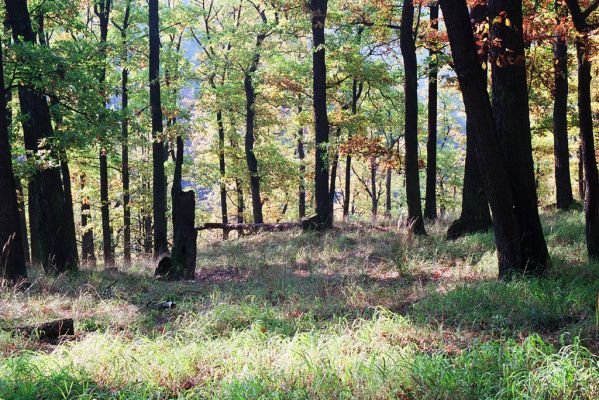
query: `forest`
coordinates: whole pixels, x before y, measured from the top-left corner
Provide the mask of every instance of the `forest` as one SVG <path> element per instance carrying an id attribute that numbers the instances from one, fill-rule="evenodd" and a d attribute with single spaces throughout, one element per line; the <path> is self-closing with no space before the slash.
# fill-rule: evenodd
<path id="1" fill-rule="evenodd" d="M 1 0 L 0 5 L 0 215 L 0 399 L 599 399 L 599 134 L 599 0 Z"/>

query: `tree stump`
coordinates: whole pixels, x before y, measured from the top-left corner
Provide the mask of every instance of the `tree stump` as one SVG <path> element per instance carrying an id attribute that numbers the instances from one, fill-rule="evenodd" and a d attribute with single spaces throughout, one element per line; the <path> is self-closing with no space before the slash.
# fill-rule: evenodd
<path id="1" fill-rule="evenodd" d="M 172 264 L 169 271 L 163 275 L 166 279 L 172 280 L 185 279 L 193 279 L 195 272 L 197 248 L 197 233 L 195 225 L 195 193 L 192 191 L 180 192 L 172 199 L 176 202 L 176 207 L 173 208 L 177 214 L 173 216 L 174 224 L 174 244 L 171 258 Z"/>

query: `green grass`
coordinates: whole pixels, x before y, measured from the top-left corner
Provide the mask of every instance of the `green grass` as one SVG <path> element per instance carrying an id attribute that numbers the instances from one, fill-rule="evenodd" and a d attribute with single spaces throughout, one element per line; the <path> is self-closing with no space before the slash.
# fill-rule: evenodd
<path id="1" fill-rule="evenodd" d="M 152 280 L 150 266 L 140 262 L 127 272 L 83 271 L 75 275 L 49 278 L 34 272 L 32 287 L 25 291 L 0 289 L 0 334 L 0 398 L 13 399 L 389 399 L 589 399 L 599 398 L 598 316 L 599 266 L 585 260 L 581 214 L 571 212 L 543 215 L 553 266 L 547 277 L 497 282 L 492 234 L 479 234 L 448 243 L 443 237 L 445 224 L 430 225 L 428 238 L 415 238 L 403 231 L 344 226 L 324 236 L 288 232 L 262 235 L 220 243 L 206 243 L 199 251 L 197 280 L 190 282 L 160 282 Z M 75 318 L 77 336 L 58 345 L 10 335 L 11 326 L 66 317 Z M 157 311 L 146 306 L 150 301 L 175 300 L 176 309 Z"/>

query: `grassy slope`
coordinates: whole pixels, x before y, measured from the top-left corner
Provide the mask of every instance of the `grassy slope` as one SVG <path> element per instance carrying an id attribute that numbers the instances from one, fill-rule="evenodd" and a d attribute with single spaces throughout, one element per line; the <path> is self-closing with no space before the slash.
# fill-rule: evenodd
<path id="1" fill-rule="evenodd" d="M 443 238 L 444 225 L 431 227 L 432 236 L 414 239 L 399 231 L 345 226 L 323 237 L 292 232 L 269 234 L 216 244 L 207 243 L 199 251 L 198 278 L 195 282 L 169 283 L 152 281 L 150 269 L 139 264 L 134 271 L 116 273 L 85 271 L 76 276 L 53 278 L 35 277 L 33 287 L 24 293 L 0 288 L 0 325 L 7 328 L 19 324 L 72 316 L 77 322 L 75 339 L 56 345 L 15 337 L 0 331 L 0 398 L 46 399 L 65 398 L 137 398 L 292 399 L 315 398 L 419 399 L 540 398 L 599 398 L 598 319 L 599 265 L 586 263 L 581 215 L 575 212 L 544 217 L 553 266 L 549 278 L 497 283 L 492 235 L 475 235 L 449 244 Z M 147 307 L 148 301 L 174 300 L 178 308 L 158 312 Z"/>

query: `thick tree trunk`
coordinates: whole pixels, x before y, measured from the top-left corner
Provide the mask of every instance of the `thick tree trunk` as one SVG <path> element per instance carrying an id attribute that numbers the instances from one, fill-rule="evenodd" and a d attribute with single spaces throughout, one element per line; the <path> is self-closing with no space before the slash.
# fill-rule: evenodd
<path id="1" fill-rule="evenodd" d="M 590 56 L 588 53 L 588 43 L 582 39 L 578 39 L 577 46 L 578 72 L 578 96 L 579 122 L 583 163 L 584 169 L 584 203 L 586 227 L 587 250 L 589 257 L 595 259 L 599 258 L 599 173 L 598 173 L 593 130 L 593 120 L 591 104 L 592 99 L 591 94 L 591 81 L 592 81 Z"/>
<path id="2" fill-rule="evenodd" d="M 167 231 L 167 195 L 167 185 L 164 167 L 165 151 L 162 135 L 163 131 L 163 118 L 161 100 L 160 75 L 160 41 L 158 0 L 149 0 L 149 45 L 150 49 L 149 66 L 150 94 L 150 100 L 152 119 L 152 128 L 153 182 L 153 225 L 154 241 L 153 246 L 154 258 L 168 252 Z"/>
<path id="3" fill-rule="evenodd" d="M 532 153 L 524 47 L 522 32 L 522 1 L 489 0 L 490 24 L 490 43 L 501 43 L 501 46 L 490 46 L 490 62 L 492 69 L 493 112 L 504 160 L 511 160 L 505 163 L 512 192 L 514 210 L 521 236 L 520 251 L 520 265 L 513 265 L 514 271 L 531 274 L 541 274 L 546 270 L 548 262 L 548 252 L 539 216 Z M 506 18 L 510 20 L 511 24 L 504 23 Z"/>
<path id="4" fill-rule="evenodd" d="M 408 225 L 415 234 L 426 234 L 422 213 L 419 172 L 418 145 L 418 103 L 417 84 L 418 76 L 415 40 L 413 28 L 414 12 L 414 5 L 412 1 L 404 1 L 402 8 L 402 20 L 400 34 L 400 44 L 402 55 L 404 60 L 405 82 L 405 158 L 406 192 L 408 211 Z"/>
<path id="5" fill-rule="evenodd" d="M 447 239 L 454 240 L 465 235 L 489 230 L 492 226 L 492 222 L 486 195 L 485 196 L 484 183 L 477 164 L 473 129 L 469 120 L 467 122 L 467 134 L 466 153 L 464 173 L 461 212 L 460 218 L 454 221 L 447 230 Z"/>
<path id="6" fill-rule="evenodd" d="M 0 117 L 0 162 L 0 278 L 16 281 L 27 278 L 22 225 L 20 217 L 15 180 L 12 164 L 12 160 L 6 116 L 6 100 L 4 80 L 2 45 L 0 42 Z"/>
<path id="7" fill-rule="evenodd" d="M 88 222 L 91 221 L 91 208 L 89 200 L 87 196 L 84 196 L 81 201 L 81 215 L 82 247 L 82 260 L 86 263 L 95 266 L 96 260 L 94 250 L 94 234 L 92 229 L 88 228 Z M 80 175 L 80 185 L 82 193 L 85 190 L 86 180 L 85 174 L 84 173 Z"/>
<path id="8" fill-rule="evenodd" d="M 492 221 L 482 179 L 477 162 L 474 141 L 471 133 L 472 129 L 470 122 L 467 119 L 467 136 L 465 165 L 463 183 L 461 211 L 460 217 L 451 224 L 447 232 L 447 239 L 454 240 L 465 235 L 477 232 L 486 231 L 492 227 Z M 482 24 L 486 24 L 488 17 L 488 8 L 486 3 L 478 3 L 471 9 L 470 14 L 471 21 L 475 32 L 477 32 L 477 41 L 483 43 L 487 36 L 484 29 L 480 28 Z M 484 43 L 478 52 L 479 58 L 479 62 L 486 67 L 488 60 L 488 54 L 487 47 Z M 484 85 L 487 86 L 487 74 L 485 68 L 483 73 Z"/>
<path id="9" fill-rule="evenodd" d="M 485 185 L 487 197 L 494 217 L 493 221 L 498 257 L 500 278 L 509 278 L 512 267 L 520 265 L 520 248 L 519 244 L 520 234 L 513 208 L 511 189 L 506 169 L 500 152 L 499 142 L 482 68 L 479 63 L 467 6 L 465 0 L 441 0 L 440 3 L 449 37 L 455 69 L 459 80 L 468 119 L 472 128 L 469 134 L 474 136 L 474 146 L 479 167 Z"/>
<path id="10" fill-rule="evenodd" d="M 325 27 L 327 12 L 328 0 L 310 0 L 313 47 L 312 57 L 313 65 L 313 100 L 315 131 L 315 188 L 316 216 L 311 224 L 306 227 L 320 231 L 328 229 L 333 225 L 333 214 L 330 201 L 328 164 L 329 124 L 327 112 L 326 63 L 325 40 Z"/>
<path id="11" fill-rule="evenodd" d="M 68 226 L 68 219 L 65 213 L 66 206 L 60 171 L 59 167 L 50 167 L 36 172 L 32 177 L 29 184 L 30 194 L 30 222 L 32 226 L 31 232 L 34 237 L 36 254 L 47 272 L 60 272 L 77 269 L 77 249 L 71 247 L 75 240 L 70 237 L 71 232 Z M 25 145 L 29 157 L 34 156 L 40 150 L 50 150 L 50 157 L 58 163 L 58 156 L 53 150 L 47 147 L 41 148 L 39 143 L 46 139 L 52 139 L 53 131 L 47 99 L 24 84 L 20 84 L 18 91 L 22 114 L 28 116 L 22 122 L 25 139 Z M 7 16 L 11 24 L 14 42 L 17 44 L 25 42 L 35 45 L 35 35 L 32 29 L 26 0 L 5 0 Z"/>
<path id="12" fill-rule="evenodd" d="M 258 168 L 258 162 L 254 152 L 255 134 L 254 136 L 255 120 L 255 92 L 252 75 L 246 74 L 244 80 L 244 84 L 246 99 L 246 123 L 245 146 L 245 152 L 250 180 L 250 190 L 252 198 L 252 204 L 253 218 L 255 223 L 263 223 L 262 203 L 260 191 L 260 178 Z"/>
<path id="13" fill-rule="evenodd" d="M 225 130 L 223 120 L 222 111 L 219 109 L 216 114 L 218 129 L 219 143 L 218 150 L 219 154 L 220 188 L 220 194 L 221 216 L 223 224 L 228 224 L 227 194 L 226 183 L 225 184 L 226 172 L 225 147 Z M 228 231 L 223 229 L 223 239 L 228 239 Z"/>
<path id="14" fill-rule="evenodd" d="M 236 178 L 236 182 L 237 204 L 237 222 L 240 223 L 244 223 L 244 219 L 245 205 L 243 188 L 240 180 Z"/>
<path id="15" fill-rule="evenodd" d="M 299 172 L 300 176 L 299 178 L 298 197 L 298 207 L 299 217 L 301 221 L 306 215 L 306 191 L 305 182 L 306 168 L 305 163 L 304 134 L 304 128 L 298 129 L 297 147 L 297 151 L 300 164 L 299 168 Z M 298 111 L 301 112 L 301 107 Z"/>
<path id="16" fill-rule="evenodd" d="M 192 279 L 194 275 L 195 271 L 197 248 L 196 240 L 197 238 L 197 232 L 195 226 L 195 194 L 192 190 L 184 192 L 182 186 L 182 170 L 184 154 L 184 143 L 182 138 L 179 134 L 177 141 L 174 178 L 172 188 L 173 216 L 173 231 L 174 241 L 170 267 L 168 271 L 161 271 L 160 275 L 172 280 L 185 279 Z"/>
<path id="17" fill-rule="evenodd" d="M 571 205 L 573 201 L 572 188 L 570 172 L 570 157 L 568 143 L 568 130 L 567 117 L 568 95 L 568 50 L 566 38 L 562 36 L 558 36 L 554 44 L 554 78 L 555 86 L 553 116 L 554 156 L 555 174 L 556 196 L 557 209 L 568 209 Z M 556 12 L 562 17 L 563 6 L 556 0 Z"/>
<path id="18" fill-rule="evenodd" d="M 429 54 L 428 95 L 428 127 L 427 150 L 426 187 L 424 217 L 429 220 L 435 220 L 437 217 L 436 190 L 437 172 L 437 99 L 438 51 L 430 49 Z M 438 4 L 430 6 L 430 12 L 431 28 L 436 31 L 438 28 L 439 8 Z"/>
<path id="19" fill-rule="evenodd" d="M 65 200 L 65 206 L 64 210 L 66 221 L 65 221 L 66 229 L 68 229 L 67 235 L 65 236 L 65 240 L 71 240 L 70 247 L 75 249 L 76 252 L 77 246 L 75 225 L 71 181 L 71 176 L 66 151 L 61 151 L 61 156 L 60 165 L 63 184 L 63 188 Z"/>

